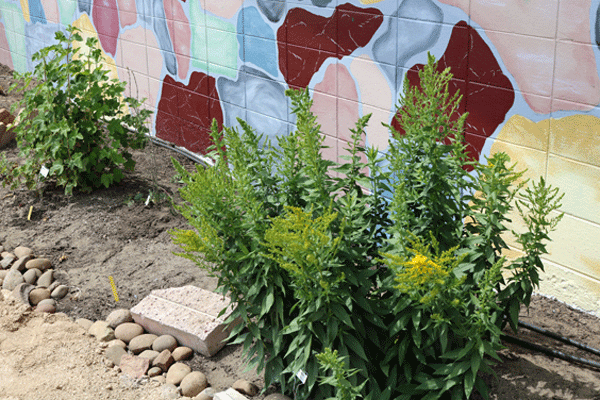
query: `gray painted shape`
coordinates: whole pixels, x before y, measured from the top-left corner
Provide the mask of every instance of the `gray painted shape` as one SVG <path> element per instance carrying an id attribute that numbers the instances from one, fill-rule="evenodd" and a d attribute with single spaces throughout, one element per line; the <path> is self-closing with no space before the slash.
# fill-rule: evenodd
<path id="1" fill-rule="evenodd" d="M 398 43 L 397 66 L 401 67 L 405 65 L 409 58 L 432 47 L 440 37 L 441 29 L 441 23 L 443 19 L 443 11 L 431 0 L 404 0 L 398 10 Z"/>
<path id="2" fill-rule="evenodd" d="M 160 47 L 165 61 L 166 67 L 169 73 L 174 76 L 177 74 L 177 65 L 166 21 L 166 16 L 164 10 L 163 0 L 153 0 L 152 6 L 153 26 L 153 30 L 154 32 Z"/>
<path id="3" fill-rule="evenodd" d="M 274 22 L 278 22 L 284 14 L 286 7 L 285 1 L 279 0 L 257 0 L 258 7 L 262 13 L 266 16 L 269 21 Z"/>
<path id="4" fill-rule="evenodd" d="M 229 126 L 237 126 L 237 117 L 244 119 L 259 133 L 265 135 L 275 146 L 277 142 L 276 137 L 288 134 L 288 100 L 285 94 L 285 87 L 281 83 L 274 80 L 260 70 L 244 65 L 241 69 L 236 81 L 221 77 L 216 81 L 222 106 L 224 110 L 224 125 Z M 249 112 L 246 115 L 246 108 Z M 243 100 L 245 97 L 245 106 Z"/>
<path id="5" fill-rule="evenodd" d="M 387 27 L 375 41 L 372 49 L 374 59 L 378 62 L 399 67 L 411 67 L 404 64 L 412 57 L 432 47 L 439 39 L 441 32 L 441 23 L 443 19 L 443 11 L 431 0 L 404 0 L 396 11 L 388 21 Z M 391 82 L 395 81 L 391 68 L 386 68 L 386 73 Z"/>
<path id="6" fill-rule="evenodd" d="M 600 5 L 599 5 L 596 13 L 595 26 L 595 38 L 596 44 L 600 50 Z"/>
<path id="7" fill-rule="evenodd" d="M 90 17 L 92 14 L 92 5 L 91 0 L 78 0 L 78 8 L 79 12 L 83 13 L 87 13 Z"/>

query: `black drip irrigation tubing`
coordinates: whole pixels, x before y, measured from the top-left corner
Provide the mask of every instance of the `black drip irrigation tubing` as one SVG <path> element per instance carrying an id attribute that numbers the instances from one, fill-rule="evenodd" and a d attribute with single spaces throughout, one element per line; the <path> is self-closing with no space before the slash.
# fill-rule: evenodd
<path id="1" fill-rule="evenodd" d="M 506 341 L 513 343 L 525 348 L 543 353 L 547 355 L 567 361 L 584 365 L 600 370 L 600 363 L 595 361 L 571 355 L 537 344 L 509 335 L 502 335 L 501 338 Z M 596 355 L 600 355 L 600 350 L 591 347 L 572 340 L 552 332 L 521 321 L 519 321 L 519 325 L 527 329 L 534 331 L 543 335 L 562 342 L 573 346 Z"/>

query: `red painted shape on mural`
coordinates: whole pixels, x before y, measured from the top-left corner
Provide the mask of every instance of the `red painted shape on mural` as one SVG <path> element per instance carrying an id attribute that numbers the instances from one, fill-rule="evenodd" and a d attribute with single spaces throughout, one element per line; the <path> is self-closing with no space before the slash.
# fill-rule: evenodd
<path id="1" fill-rule="evenodd" d="M 6 35 L 4 25 L 3 23 L 0 23 L 0 62 L 12 69 L 14 69 L 12 59 L 12 55 L 9 49 L 10 49 Z"/>
<path id="2" fill-rule="evenodd" d="M 116 0 L 94 0 L 92 14 L 94 25 L 98 33 L 98 37 L 104 51 L 114 57 L 116 56 L 117 41 L 119 34 L 119 18 Z"/>
<path id="3" fill-rule="evenodd" d="M 318 16 L 302 8 L 294 8 L 289 11 L 284 22 L 277 32 L 277 37 L 279 53 L 279 66 L 287 82 L 291 86 L 304 88 L 309 84 L 314 74 L 329 57 L 335 57 L 339 59 L 350 54 L 356 49 L 367 45 L 383 21 L 383 14 L 376 8 L 360 8 L 348 3 L 336 7 L 331 17 Z"/>
<path id="4" fill-rule="evenodd" d="M 223 114 L 220 104 L 215 79 L 201 72 L 192 72 L 188 85 L 175 81 L 171 76 L 166 76 L 163 82 L 161 98 L 157 109 L 156 132 L 158 137 L 195 152 L 204 153 L 211 143 L 209 133 L 212 120 L 216 119 L 221 130 L 223 122 Z"/>
<path id="5" fill-rule="evenodd" d="M 506 115 L 514 103 L 515 96 L 513 86 L 508 78 L 503 72 L 492 52 L 480 35 L 464 21 L 460 21 L 453 29 L 447 49 L 439 61 L 437 70 L 442 71 L 448 67 L 454 76 L 449 85 L 449 91 L 451 96 L 460 91 L 463 95 L 459 108 L 451 118 L 455 120 L 466 111 L 469 113 L 464 128 L 465 139 L 468 144 L 467 151 L 471 159 L 478 160 L 486 140 L 505 119 Z M 418 72 L 423 68 L 423 64 L 416 64 L 407 73 L 407 79 L 411 86 L 420 84 Z M 391 125 L 402 134 L 403 132 L 396 118 L 392 119 Z"/>

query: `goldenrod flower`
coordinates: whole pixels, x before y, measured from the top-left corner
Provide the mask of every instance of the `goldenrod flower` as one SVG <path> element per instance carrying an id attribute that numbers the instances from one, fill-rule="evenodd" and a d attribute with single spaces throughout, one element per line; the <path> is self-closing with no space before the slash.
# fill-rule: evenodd
<path id="1" fill-rule="evenodd" d="M 436 263 L 422 254 L 417 253 L 412 259 L 403 263 L 402 267 L 397 274 L 396 281 L 399 282 L 398 288 L 403 291 L 407 291 L 413 289 L 422 289 L 432 284 L 435 285 L 443 285 L 449 273 L 444 267 Z"/>

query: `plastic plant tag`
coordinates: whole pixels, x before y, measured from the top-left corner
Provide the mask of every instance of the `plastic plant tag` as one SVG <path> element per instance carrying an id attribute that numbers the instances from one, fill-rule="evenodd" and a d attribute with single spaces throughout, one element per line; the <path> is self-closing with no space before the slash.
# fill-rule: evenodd
<path id="1" fill-rule="evenodd" d="M 296 375 L 297 377 L 302 383 L 303 384 L 305 383 L 308 377 L 307 373 L 302 370 L 299 370 Z"/>
<path id="2" fill-rule="evenodd" d="M 49 172 L 49 169 L 47 167 L 43 166 L 42 166 L 40 170 L 40 174 L 44 177 L 47 177 Z"/>
<path id="3" fill-rule="evenodd" d="M 149 194 L 145 202 L 145 206 L 149 206 L 148 205 L 151 199 L 151 194 Z"/>

